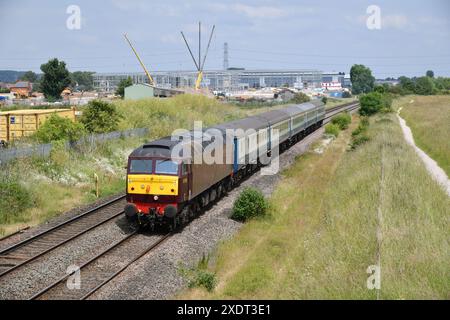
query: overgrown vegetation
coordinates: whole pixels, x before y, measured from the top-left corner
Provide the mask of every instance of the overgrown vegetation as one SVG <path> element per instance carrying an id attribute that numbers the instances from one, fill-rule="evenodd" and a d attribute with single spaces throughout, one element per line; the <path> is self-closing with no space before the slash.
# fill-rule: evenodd
<path id="1" fill-rule="evenodd" d="M 338 125 L 337 124 L 329 123 L 325 126 L 325 134 L 332 135 L 335 137 L 338 137 L 340 129 Z"/>
<path id="2" fill-rule="evenodd" d="M 325 134 L 332 135 L 335 137 L 339 137 L 339 132 L 348 128 L 351 123 L 352 119 L 351 115 L 348 113 L 340 113 L 332 118 L 330 123 L 328 123 L 325 127 Z"/>
<path id="3" fill-rule="evenodd" d="M 81 122 L 89 133 L 104 133 L 114 131 L 118 129 L 119 122 L 122 116 L 117 112 L 117 108 L 114 104 L 103 101 L 98 100 L 94 100 L 89 102 L 87 106 L 83 111 Z"/>
<path id="4" fill-rule="evenodd" d="M 407 124 L 411 129 L 414 137 L 415 143 L 425 152 L 436 161 L 443 170 L 450 176 L 450 96 L 407 96 L 397 100 L 393 106 L 396 109 L 402 107 L 401 116 L 406 120 Z"/>
<path id="5" fill-rule="evenodd" d="M 369 141 L 370 139 L 368 135 L 367 136 L 367 132 L 370 122 L 370 121 L 368 117 L 361 117 L 360 121 L 357 128 L 353 131 L 352 132 L 352 139 L 350 145 L 350 150 L 354 150 L 359 146 Z"/>
<path id="6" fill-rule="evenodd" d="M 360 107 L 360 111 L 359 111 L 362 116 L 369 116 L 375 114 L 379 112 L 387 112 L 391 111 L 392 98 L 389 95 L 374 91 L 363 95 L 359 97 Z"/>
<path id="7" fill-rule="evenodd" d="M 260 217 L 265 215 L 268 208 L 267 202 L 263 194 L 259 189 L 249 187 L 245 188 L 236 200 L 233 207 L 232 218 L 239 221 L 245 221 L 252 218 L 256 217 Z"/>
<path id="8" fill-rule="evenodd" d="M 198 263 L 196 267 L 190 268 L 183 268 L 185 267 L 180 268 L 181 275 L 188 281 L 188 288 L 205 288 L 209 293 L 213 291 L 215 287 L 217 282 L 216 277 L 214 273 L 208 271 L 208 268 L 210 256 L 203 254 L 202 259 Z"/>
<path id="9" fill-rule="evenodd" d="M 61 117 L 56 114 L 52 114 L 44 123 L 38 130 L 35 134 L 36 139 L 41 143 L 49 143 L 55 141 L 67 141 L 71 142 L 76 141 L 82 137 L 85 132 L 84 126 L 80 123 L 74 122 L 70 119 Z"/>
<path id="10" fill-rule="evenodd" d="M 341 113 L 333 117 L 331 121 L 332 124 L 336 124 L 339 128 L 340 130 L 344 130 L 348 128 L 350 123 L 351 123 L 351 115 L 347 112 L 343 113 Z"/>
<path id="11" fill-rule="evenodd" d="M 310 97 L 304 93 L 303 92 L 299 92 L 294 95 L 290 102 L 292 103 L 299 104 L 303 103 L 308 102 L 310 101 Z"/>
<path id="12" fill-rule="evenodd" d="M 59 137 L 49 133 L 50 138 L 45 140 L 58 139 L 54 143 L 50 158 L 22 159 L 2 166 L 0 172 L 8 171 L 16 178 L 17 182 L 29 192 L 33 201 L 33 206 L 17 212 L 17 217 L 4 223 L 0 223 L 0 235 L 7 234 L 27 225 L 36 225 L 72 208 L 79 205 L 92 202 L 96 199 L 94 174 L 98 175 L 100 184 L 100 196 L 102 197 L 122 192 L 125 187 L 125 173 L 124 168 L 128 155 L 137 147 L 147 141 L 170 134 L 175 128 L 183 128 L 190 129 L 193 125 L 194 121 L 203 120 L 203 125 L 208 126 L 218 123 L 231 120 L 267 110 L 266 108 L 246 110 L 233 106 L 223 104 L 215 100 L 201 96 L 181 95 L 176 97 L 167 99 L 151 99 L 132 101 L 121 101 L 114 103 L 117 115 L 120 115 L 117 129 L 122 130 L 134 128 L 149 128 L 149 135 L 145 137 L 134 137 L 114 140 L 101 143 L 82 143 L 75 148 L 65 149 L 65 143 Z M 99 126 L 105 130 L 112 130 L 107 127 Z M 93 121 L 97 117 L 90 117 Z M 48 130 L 52 132 L 60 129 Z"/>
<path id="13" fill-rule="evenodd" d="M 23 210 L 29 209 L 33 204 L 33 198 L 30 191 L 21 184 L 17 178 L 11 175 L 7 172 L 2 172 L 0 175 L 0 224 L 7 224 L 15 222 L 21 218 L 21 214 Z"/>
<path id="14" fill-rule="evenodd" d="M 450 263 L 448 231 L 450 227 L 448 216 L 449 199 L 443 190 L 430 176 L 412 148 L 407 145 L 395 116 L 388 113 L 373 116 L 367 132 L 372 139 L 352 152 L 345 152 L 350 138 L 350 130 L 344 131 L 322 154 L 310 153 L 298 158 L 297 162 L 288 170 L 270 200 L 272 213 L 270 219 L 255 219 L 244 225 L 235 237 L 221 245 L 217 253 L 217 261 L 212 269 L 217 275 L 218 283 L 214 292 L 187 291 L 181 298 L 208 299 L 376 299 L 378 295 L 382 299 L 447 299 L 450 291 Z M 367 267 L 378 264 L 377 256 L 381 256 L 381 290 L 368 290 L 367 285 Z M 355 130 L 356 124 L 351 124 L 350 129 Z"/>

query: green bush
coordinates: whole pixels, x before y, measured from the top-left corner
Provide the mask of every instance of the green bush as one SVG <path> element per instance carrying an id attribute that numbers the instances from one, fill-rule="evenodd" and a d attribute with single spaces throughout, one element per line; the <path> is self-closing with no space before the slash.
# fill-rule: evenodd
<path id="1" fill-rule="evenodd" d="M 347 113 L 342 113 L 337 115 L 332 118 L 331 123 L 339 126 L 340 129 L 343 130 L 347 129 L 349 125 L 351 122 L 351 116 L 350 114 L 346 112 Z"/>
<path id="2" fill-rule="evenodd" d="M 48 143 L 56 141 L 68 141 L 72 142 L 77 140 L 81 138 L 85 132 L 83 125 L 66 118 L 61 117 L 56 114 L 52 114 L 44 123 L 38 130 L 35 134 L 35 136 L 39 142 L 44 143 Z"/>
<path id="3" fill-rule="evenodd" d="M 333 136 L 338 137 L 340 129 L 338 125 L 330 123 L 325 126 L 325 133 L 331 135 L 335 135 Z"/>
<path id="4" fill-rule="evenodd" d="M 322 97 L 321 101 L 325 104 L 327 104 L 328 100 L 329 99 L 325 96 L 323 97 Z"/>
<path id="5" fill-rule="evenodd" d="M 189 288 L 198 287 L 204 287 L 207 291 L 211 292 L 215 287 L 217 282 L 215 274 L 207 270 L 210 256 L 203 254 L 202 259 L 198 263 L 197 267 L 187 268 L 182 267 L 180 270 L 182 276 L 187 279 Z"/>
<path id="6" fill-rule="evenodd" d="M 22 211 L 32 206 L 33 204 L 33 200 L 32 196 L 29 191 L 22 186 L 19 182 L 14 179 L 9 179 L 2 177 L 4 178 L 0 178 L 0 223 L 4 224 L 17 222 L 21 212 Z"/>
<path id="7" fill-rule="evenodd" d="M 265 215 L 268 208 L 268 204 L 264 196 L 260 190 L 253 188 L 249 188 L 244 189 L 235 202 L 233 208 L 232 218 L 236 220 L 243 221 L 254 217 L 261 216 Z"/>
<path id="8" fill-rule="evenodd" d="M 298 92 L 300 93 L 296 93 L 293 98 L 292 98 L 290 102 L 293 103 L 299 104 L 303 103 L 311 101 L 310 100 L 309 96 L 302 92 Z"/>
<path id="9" fill-rule="evenodd" d="M 360 134 L 353 137 L 352 142 L 350 146 L 352 150 L 354 150 L 360 145 L 370 140 L 370 138 L 365 134 Z"/>
<path id="10" fill-rule="evenodd" d="M 88 132 L 93 133 L 104 133 L 114 131 L 118 129 L 119 120 L 123 117 L 118 113 L 115 105 L 110 103 L 98 100 L 94 100 L 89 102 L 86 108 L 83 113 L 81 120 Z"/>
<path id="11" fill-rule="evenodd" d="M 355 150 L 358 146 L 370 140 L 366 133 L 370 122 L 368 117 L 361 117 L 361 118 L 360 122 L 358 126 L 352 133 L 352 141 L 350 145 L 351 150 Z"/>
<path id="12" fill-rule="evenodd" d="M 390 111 L 392 100 L 391 96 L 388 94 L 384 94 L 377 92 L 372 92 L 363 95 L 359 98 L 360 106 L 360 114 L 364 116 L 369 116 L 377 113 L 381 111 Z"/>

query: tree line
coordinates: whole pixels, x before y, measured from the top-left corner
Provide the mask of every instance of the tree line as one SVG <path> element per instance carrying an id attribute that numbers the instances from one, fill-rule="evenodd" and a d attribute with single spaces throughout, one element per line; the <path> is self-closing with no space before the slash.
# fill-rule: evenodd
<path id="1" fill-rule="evenodd" d="M 400 95 L 414 94 L 421 95 L 450 94 L 450 78 L 442 77 L 435 78 L 433 70 L 427 70 L 424 76 L 411 78 L 404 76 L 399 77 L 396 85 L 386 83 L 382 84 L 375 84 L 375 79 L 370 68 L 360 64 L 354 64 L 350 71 L 350 77 L 352 84 L 352 93 L 358 95 L 361 107 L 360 112 L 364 115 L 370 115 L 382 111 L 389 111 L 391 106 L 392 101 L 395 96 Z M 388 80 L 396 80 L 392 78 Z"/>

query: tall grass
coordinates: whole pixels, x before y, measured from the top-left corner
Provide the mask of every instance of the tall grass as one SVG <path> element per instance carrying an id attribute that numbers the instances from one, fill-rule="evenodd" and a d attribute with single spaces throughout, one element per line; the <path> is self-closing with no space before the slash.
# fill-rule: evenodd
<path id="1" fill-rule="evenodd" d="M 406 120 L 407 124 L 411 129 L 414 137 L 415 143 L 439 164 L 449 177 L 450 175 L 450 96 L 409 96 L 398 101 L 394 104 L 397 108 L 402 107 L 401 116 Z"/>
<path id="2" fill-rule="evenodd" d="M 373 117 L 367 131 L 370 140 L 351 152 L 347 151 L 350 133 L 356 126 L 355 122 L 334 141 L 322 155 L 311 153 L 301 157 L 288 171 L 271 198 L 272 214 L 266 220 L 249 221 L 236 236 L 219 247 L 215 269 L 218 279 L 217 287 L 214 293 L 197 290 L 185 292 L 182 298 L 293 299 L 378 299 L 448 299 L 450 290 L 450 239 L 448 234 L 450 219 L 448 215 L 449 199 L 440 187 L 431 178 L 411 147 L 404 142 L 401 130 L 394 115 L 386 114 Z M 378 264 L 378 256 L 381 257 L 381 291 L 369 290 L 366 286 L 368 275 L 366 271 L 369 266 Z"/>

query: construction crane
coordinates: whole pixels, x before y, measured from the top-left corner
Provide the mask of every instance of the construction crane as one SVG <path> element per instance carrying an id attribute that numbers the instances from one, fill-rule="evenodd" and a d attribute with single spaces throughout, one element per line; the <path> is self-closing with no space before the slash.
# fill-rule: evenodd
<path id="1" fill-rule="evenodd" d="M 196 60 L 189 45 L 183 32 L 181 30 L 181 34 L 183 38 L 191 57 L 193 60 L 198 73 L 197 79 L 195 85 L 195 89 L 198 90 L 200 89 L 202 80 L 203 78 L 203 70 L 209 49 L 214 31 L 215 29 L 215 25 L 213 25 L 210 35 L 206 51 L 202 62 L 201 57 L 201 22 L 199 22 L 199 48 L 198 63 Z"/>
<path id="2" fill-rule="evenodd" d="M 149 81 L 149 83 L 151 86 L 155 86 L 155 83 L 149 72 L 134 47 L 129 39 L 125 33 L 124 36 L 126 40 L 130 46 L 136 56 L 144 71 Z"/>

